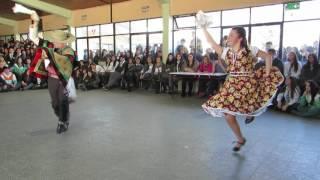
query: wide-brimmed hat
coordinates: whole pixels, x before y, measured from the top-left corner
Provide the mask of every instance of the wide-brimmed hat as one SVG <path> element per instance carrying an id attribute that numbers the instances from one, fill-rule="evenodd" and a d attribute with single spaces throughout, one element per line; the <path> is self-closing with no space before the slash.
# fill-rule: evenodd
<path id="1" fill-rule="evenodd" d="M 64 43 L 66 44 L 74 42 L 76 38 L 75 37 L 75 36 L 68 32 L 61 30 L 53 30 L 55 31 L 44 32 L 43 36 L 45 37 L 43 38 L 49 41 L 55 43 L 53 42 L 60 43 Z"/>

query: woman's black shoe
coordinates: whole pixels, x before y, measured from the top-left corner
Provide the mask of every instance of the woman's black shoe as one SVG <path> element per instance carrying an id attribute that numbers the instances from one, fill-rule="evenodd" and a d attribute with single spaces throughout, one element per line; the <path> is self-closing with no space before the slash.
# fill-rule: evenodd
<path id="1" fill-rule="evenodd" d="M 253 117 L 247 117 L 245 120 L 245 124 L 249 124 L 255 120 L 255 117 L 251 116 Z"/>
<path id="2" fill-rule="evenodd" d="M 240 141 L 234 142 L 237 144 L 234 148 L 233 146 L 233 151 L 236 152 L 240 151 L 242 146 L 244 146 L 246 144 L 246 140 L 247 139 L 243 138 L 243 142 L 238 142 Z"/>
<path id="3" fill-rule="evenodd" d="M 67 123 L 59 123 L 57 127 L 57 131 L 56 129 L 57 134 L 60 134 L 67 131 L 68 130 L 69 122 L 65 122 Z"/>

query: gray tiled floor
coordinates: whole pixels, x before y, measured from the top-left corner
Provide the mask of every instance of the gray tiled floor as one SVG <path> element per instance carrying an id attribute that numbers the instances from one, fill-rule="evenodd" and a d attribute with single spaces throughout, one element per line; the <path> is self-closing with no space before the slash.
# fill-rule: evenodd
<path id="1" fill-rule="evenodd" d="M 240 153 L 236 154 L 231 152 L 233 137 L 223 119 L 213 118 L 205 114 L 200 107 L 202 101 L 195 98 L 182 99 L 178 96 L 173 98 L 167 95 L 155 95 L 151 93 L 134 92 L 130 94 L 124 91 L 117 90 L 112 92 L 94 91 L 81 93 L 76 103 L 71 106 L 72 115 L 70 131 L 62 135 L 55 135 L 56 120 L 50 108 L 48 93 L 44 90 L 40 91 L 17 92 L 0 94 L 0 180 L 21 179 L 36 180 L 40 179 L 67 180 L 100 180 L 104 179 L 111 180 L 236 180 L 293 180 L 298 179 L 315 180 L 320 179 L 320 120 L 301 118 L 269 111 L 257 119 L 255 123 L 246 127 L 240 119 L 244 132 L 249 142 Z"/>

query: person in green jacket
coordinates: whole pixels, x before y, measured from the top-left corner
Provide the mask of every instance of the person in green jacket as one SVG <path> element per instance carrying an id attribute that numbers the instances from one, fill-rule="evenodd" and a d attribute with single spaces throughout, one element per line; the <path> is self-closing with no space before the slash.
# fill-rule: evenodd
<path id="1" fill-rule="evenodd" d="M 23 64 L 22 59 L 20 56 L 17 60 L 17 61 L 12 68 L 12 71 L 16 76 L 18 83 L 19 84 L 21 84 L 23 76 L 23 74 L 27 71 L 27 67 Z"/>
<path id="2" fill-rule="evenodd" d="M 293 111 L 294 114 L 305 117 L 313 117 L 320 116 L 320 89 L 316 82 L 312 80 L 310 80 L 305 82 L 305 90 L 303 94 L 300 98 L 298 104 L 297 110 Z"/>

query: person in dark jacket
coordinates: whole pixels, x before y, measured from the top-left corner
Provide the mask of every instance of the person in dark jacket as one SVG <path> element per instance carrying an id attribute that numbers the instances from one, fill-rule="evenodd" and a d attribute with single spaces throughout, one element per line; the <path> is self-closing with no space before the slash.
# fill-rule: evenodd
<path id="1" fill-rule="evenodd" d="M 152 80 L 152 74 L 153 76 L 152 72 L 153 68 L 154 65 L 151 57 L 149 57 L 151 56 L 147 57 L 147 64 L 146 64 L 141 72 L 140 79 L 143 83 L 145 89 L 148 90 L 151 84 Z"/>
<path id="2" fill-rule="evenodd" d="M 134 85 L 135 80 L 135 76 L 136 66 L 132 58 L 130 56 L 128 59 L 128 62 L 125 69 L 125 76 L 124 78 L 125 82 L 128 92 L 131 92 L 132 88 Z"/>
<path id="3" fill-rule="evenodd" d="M 308 57 L 308 61 L 302 68 L 300 76 L 300 85 L 304 85 L 306 81 L 311 80 L 318 81 L 316 80 L 320 81 L 320 80 L 316 78 L 319 78 L 318 75 L 320 71 L 320 66 L 316 55 L 314 54 L 309 54 Z"/>
<path id="4" fill-rule="evenodd" d="M 110 78 L 105 90 L 107 91 L 111 89 L 117 85 L 120 81 L 124 75 L 125 71 L 125 66 L 126 68 L 127 63 L 124 56 L 122 56 L 121 55 L 119 64 L 115 69 L 115 71 L 110 74 Z"/>

